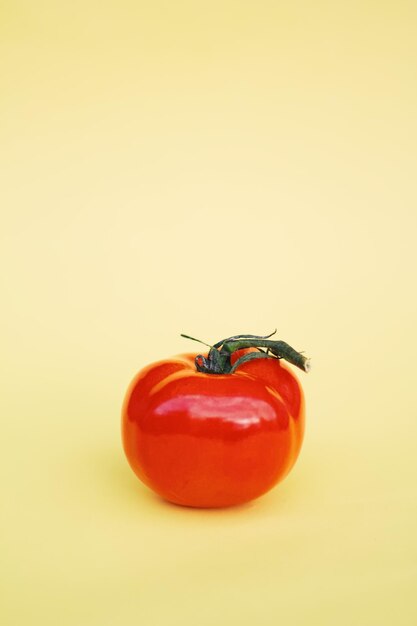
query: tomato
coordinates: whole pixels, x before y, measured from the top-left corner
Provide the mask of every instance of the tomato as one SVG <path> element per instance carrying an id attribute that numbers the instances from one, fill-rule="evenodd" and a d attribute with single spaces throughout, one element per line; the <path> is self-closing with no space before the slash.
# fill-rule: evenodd
<path id="1" fill-rule="evenodd" d="M 122 436 L 125 453 L 132 468 L 140 480 L 163 498 L 176 504 L 194 507 L 224 507 L 245 503 L 267 492 L 290 471 L 299 453 L 304 433 L 304 397 L 299 381 L 289 367 L 283 364 L 281 355 L 261 354 L 258 345 L 277 343 L 255 336 L 242 336 L 247 339 L 220 342 L 205 355 L 185 354 L 148 365 L 133 380 L 126 395 L 122 412 Z M 308 360 L 293 351 L 299 367 L 307 370 Z M 218 366 L 218 359 L 224 357 L 223 366 Z M 209 370 L 220 367 L 221 372 Z"/>

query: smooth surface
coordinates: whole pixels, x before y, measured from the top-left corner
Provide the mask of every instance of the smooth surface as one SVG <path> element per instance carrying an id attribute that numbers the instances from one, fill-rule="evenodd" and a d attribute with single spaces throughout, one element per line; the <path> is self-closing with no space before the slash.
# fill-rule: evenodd
<path id="1" fill-rule="evenodd" d="M 122 440 L 127 459 L 135 474 L 158 495 L 175 504 L 200 508 L 218 508 L 245 504 L 265 494 L 286 476 L 295 463 L 301 446 L 304 430 L 304 403 L 300 385 L 295 376 L 277 359 L 259 359 L 241 364 L 233 374 L 212 374 L 196 371 L 195 362 L 198 358 L 196 354 L 163 360 L 149 365 L 139 372 L 127 391 L 124 401 L 122 415 Z M 243 356 L 250 351 L 242 350 L 235 357 Z"/>
<path id="2" fill-rule="evenodd" d="M 417 520 L 416 279 L 417 11 L 415 2 L 230 2 L 55 2 L 4 1 L 1 8 L 0 35 L 1 386 L 1 585 L 0 622 L 5 626 L 211 626 L 215 624 L 277 626 L 414 626 L 417 622 Z M 120 441 L 120 409 L 127 384 L 143 364 L 197 347 L 179 337 L 180 331 L 210 341 L 241 332 L 265 334 L 277 327 L 279 336 L 312 357 L 312 372 L 302 378 L 307 404 L 306 434 L 299 462 L 281 486 L 251 505 L 227 511 L 193 511 L 164 504 L 141 486 L 126 463 Z"/>

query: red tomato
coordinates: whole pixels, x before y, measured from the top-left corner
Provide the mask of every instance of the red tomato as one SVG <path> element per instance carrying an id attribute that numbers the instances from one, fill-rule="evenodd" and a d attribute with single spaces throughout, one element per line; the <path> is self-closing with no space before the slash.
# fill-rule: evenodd
<path id="1" fill-rule="evenodd" d="M 276 485 L 290 470 L 299 454 L 304 432 L 304 399 L 300 384 L 291 370 L 278 359 L 263 358 L 242 363 L 233 373 L 217 374 L 196 371 L 195 354 L 187 354 L 152 364 L 142 370 L 132 382 L 125 398 L 122 415 L 122 436 L 125 453 L 133 470 L 144 483 L 163 498 L 176 504 L 194 507 L 224 507 L 244 503 L 260 496 Z M 232 355 L 232 363 L 250 351 L 240 350 Z"/>

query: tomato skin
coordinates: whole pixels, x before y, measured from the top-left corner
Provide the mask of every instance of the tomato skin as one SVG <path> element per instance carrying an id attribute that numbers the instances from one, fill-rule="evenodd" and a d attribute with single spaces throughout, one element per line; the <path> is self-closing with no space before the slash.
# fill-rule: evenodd
<path id="1" fill-rule="evenodd" d="M 194 354 L 181 356 L 152 364 L 141 371 L 132 382 L 126 395 L 122 413 L 122 436 L 125 453 L 133 470 L 141 480 L 164 499 L 180 505 L 196 507 L 223 507 L 245 503 L 267 492 L 289 472 L 299 454 L 304 431 L 304 400 L 300 385 L 293 373 L 276 359 L 263 359 L 244 363 L 232 374 L 216 375 L 195 371 Z"/>

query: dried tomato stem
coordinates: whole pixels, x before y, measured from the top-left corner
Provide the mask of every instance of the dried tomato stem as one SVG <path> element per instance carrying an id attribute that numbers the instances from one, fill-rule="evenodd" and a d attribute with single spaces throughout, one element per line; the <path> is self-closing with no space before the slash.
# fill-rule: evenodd
<path id="1" fill-rule="evenodd" d="M 275 357 L 285 359 L 285 360 L 306 372 L 308 372 L 310 368 L 310 360 L 302 354 L 298 352 L 288 344 L 285 342 L 280 340 L 276 341 L 261 338 L 263 339 L 245 339 L 233 340 L 224 344 L 223 345 L 223 349 L 232 353 L 238 350 L 248 348 L 267 348 Z"/>
<path id="2" fill-rule="evenodd" d="M 232 366 L 231 361 L 231 355 L 238 350 L 252 348 L 256 348 L 261 351 L 244 357 L 245 361 L 262 358 L 282 358 L 306 372 L 310 371 L 310 360 L 285 342 L 280 340 L 275 341 L 268 338 L 273 334 L 265 336 L 248 335 L 236 335 L 218 342 L 213 345 L 207 344 L 187 335 L 181 335 L 184 337 L 204 344 L 211 348 L 207 356 L 202 355 L 198 355 L 195 360 L 197 370 L 205 373 L 214 374 L 230 374 L 234 372 L 239 365 L 239 361 Z M 266 348 L 268 352 L 263 352 L 261 348 Z"/>

